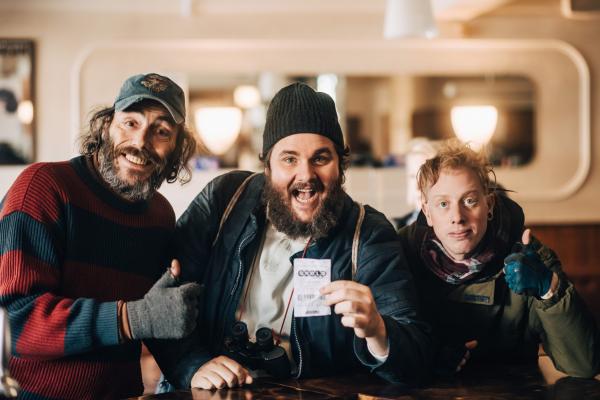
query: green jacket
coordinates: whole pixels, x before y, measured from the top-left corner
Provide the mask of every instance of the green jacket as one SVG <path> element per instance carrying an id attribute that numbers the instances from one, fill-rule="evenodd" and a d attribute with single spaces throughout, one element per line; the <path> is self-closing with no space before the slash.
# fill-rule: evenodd
<path id="1" fill-rule="evenodd" d="M 493 259 L 476 282 L 457 285 L 450 284 L 437 277 L 422 261 L 419 254 L 424 235 L 428 228 L 425 217 L 422 213 L 416 222 L 400 230 L 399 234 L 417 287 L 424 316 L 433 327 L 437 342 L 437 352 L 440 359 L 450 349 L 460 349 L 464 355 L 464 342 L 476 339 L 479 345 L 472 353 L 473 360 L 508 361 L 536 360 L 540 342 L 557 369 L 571 376 L 588 378 L 600 373 L 599 332 L 593 317 L 562 270 L 560 262 L 554 252 L 537 241 L 540 247 L 538 251 L 544 263 L 559 275 L 559 287 L 554 296 L 547 300 L 515 294 L 509 289 L 502 272 L 503 260 L 510 252 L 510 247 L 504 254 L 500 254 Z M 520 240 L 523 227 L 523 214 L 520 206 L 504 196 L 498 196 L 494 216 L 507 212 L 513 222 L 508 230 L 511 245 Z"/>

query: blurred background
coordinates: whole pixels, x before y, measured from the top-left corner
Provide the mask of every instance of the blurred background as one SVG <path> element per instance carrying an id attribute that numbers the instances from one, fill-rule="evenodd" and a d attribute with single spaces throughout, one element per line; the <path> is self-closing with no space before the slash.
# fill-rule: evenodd
<path id="1" fill-rule="evenodd" d="M 231 168 L 261 170 L 258 160 L 266 108 L 275 92 L 291 81 L 303 81 L 335 98 L 345 138 L 353 153 L 345 189 L 357 200 L 374 206 L 395 221 L 415 209 L 411 151 L 424 153 L 423 144 L 455 136 L 485 149 L 495 165 L 498 180 L 524 208 L 532 232 L 557 251 L 568 273 L 595 312 L 600 316 L 600 271 L 594 250 L 600 242 L 600 119 L 600 0 L 104 0 L 0 0 L 0 197 L 26 165 L 33 162 L 65 160 L 77 155 L 77 140 L 95 106 L 112 104 L 122 82 L 132 74 L 154 72 L 169 75 L 187 91 L 188 123 L 199 139 L 191 183 L 166 185 L 161 188 L 179 215 L 209 180 Z"/>

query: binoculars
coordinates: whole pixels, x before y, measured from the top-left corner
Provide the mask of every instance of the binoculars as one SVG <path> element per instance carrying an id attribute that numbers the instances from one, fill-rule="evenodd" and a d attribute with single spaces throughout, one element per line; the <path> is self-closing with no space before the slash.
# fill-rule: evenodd
<path id="1" fill-rule="evenodd" d="M 290 363 L 285 350 L 274 342 L 271 328 L 264 327 L 256 330 L 256 343 L 250 342 L 249 339 L 247 326 L 244 322 L 238 321 L 233 326 L 231 330 L 231 335 L 226 337 L 224 343 L 225 355 L 235 360 L 245 367 L 254 370 L 264 370 L 271 376 L 277 378 L 285 378 L 290 377 L 291 373 Z"/>

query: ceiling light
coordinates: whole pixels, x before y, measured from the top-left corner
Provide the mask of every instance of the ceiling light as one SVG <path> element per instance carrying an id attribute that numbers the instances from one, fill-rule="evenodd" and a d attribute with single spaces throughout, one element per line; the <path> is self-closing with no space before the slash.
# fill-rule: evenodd
<path id="1" fill-rule="evenodd" d="M 384 37 L 387 39 L 417 37 L 431 38 L 437 35 L 437 31 L 433 16 L 432 6 L 430 0 L 386 0 L 386 5 L 384 21 Z"/>
<path id="2" fill-rule="evenodd" d="M 487 144 L 495 132 L 498 118 L 498 111 L 495 106 L 485 105 L 479 105 L 475 106 L 456 106 L 451 109 L 451 121 L 453 129 L 456 135 L 462 142 L 471 144 L 474 149 L 478 149 Z"/>

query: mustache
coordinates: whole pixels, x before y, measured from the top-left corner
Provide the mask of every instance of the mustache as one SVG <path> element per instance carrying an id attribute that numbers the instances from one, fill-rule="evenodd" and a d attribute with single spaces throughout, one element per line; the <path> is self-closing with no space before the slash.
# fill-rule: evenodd
<path id="1" fill-rule="evenodd" d="M 317 192 L 321 192 L 325 190 L 324 184 L 318 179 L 313 178 L 308 181 L 304 182 L 300 181 L 301 182 L 296 182 L 289 187 L 288 192 L 293 193 L 294 191 L 305 190 L 309 190 Z"/>

